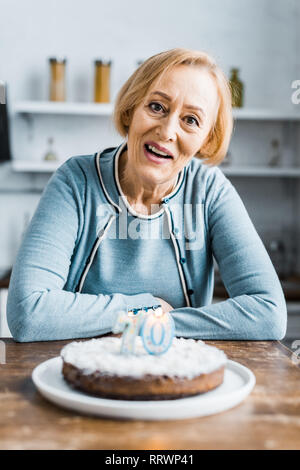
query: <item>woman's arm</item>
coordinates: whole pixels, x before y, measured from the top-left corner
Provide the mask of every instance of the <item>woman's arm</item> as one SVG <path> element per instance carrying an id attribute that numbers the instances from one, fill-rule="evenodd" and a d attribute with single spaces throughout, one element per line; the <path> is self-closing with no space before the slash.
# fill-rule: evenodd
<path id="1" fill-rule="evenodd" d="M 261 340 L 276 340 L 281 339 L 285 336 L 287 318 L 286 305 L 280 282 L 266 250 L 254 227 L 242 202 L 234 187 L 217 168 L 218 182 L 213 187 L 211 196 L 206 208 L 211 246 L 213 254 L 219 266 L 221 276 L 230 298 L 222 302 L 197 308 L 187 307 L 183 309 L 176 309 L 172 311 L 178 336 L 195 337 L 206 339 Z"/>
<path id="2" fill-rule="evenodd" d="M 106 295 L 93 295 L 68 292 L 64 289 L 68 276 L 72 256 L 76 241 L 81 232 L 83 224 L 88 222 L 84 217 L 83 209 L 86 186 L 85 176 L 80 168 L 70 159 L 56 171 L 49 182 L 42 196 L 37 209 L 26 232 L 14 264 L 9 289 L 7 307 L 8 324 L 14 339 L 21 342 L 51 340 L 91 337 L 110 332 L 120 310 L 155 304 L 155 298 L 149 293 L 128 296 L 120 294 Z M 77 178 L 75 183 L 72 173 L 75 167 Z"/>

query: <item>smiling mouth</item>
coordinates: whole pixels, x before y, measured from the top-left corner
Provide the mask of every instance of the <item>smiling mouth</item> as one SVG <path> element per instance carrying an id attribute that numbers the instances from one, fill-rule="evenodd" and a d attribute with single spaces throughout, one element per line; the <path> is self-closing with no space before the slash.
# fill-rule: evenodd
<path id="1" fill-rule="evenodd" d="M 162 152 L 154 147 L 148 144 L 145 144 L 144 146 L 147 151 L 157 157 L 165 159 L 171 159 L 174 158 L 166 153 Z"/>

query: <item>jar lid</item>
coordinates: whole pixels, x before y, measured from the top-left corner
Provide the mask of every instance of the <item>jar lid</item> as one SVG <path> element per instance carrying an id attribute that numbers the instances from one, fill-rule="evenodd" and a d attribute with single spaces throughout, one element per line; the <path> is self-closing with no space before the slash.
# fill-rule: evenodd
<path id="1" fill-rule="evenodd" d="M 99 59 L 95 59 L 94 61 L 95 65 L 99 65 L 110 66 L 112 62 L 111 60 L 105 60 Z"/>
<path id="2" fill-rule="evenodd" d="M 49 60 L 50 63 L 60 63 L 65 64 L 67 60 L 65 57 L 50 57 Z"/>

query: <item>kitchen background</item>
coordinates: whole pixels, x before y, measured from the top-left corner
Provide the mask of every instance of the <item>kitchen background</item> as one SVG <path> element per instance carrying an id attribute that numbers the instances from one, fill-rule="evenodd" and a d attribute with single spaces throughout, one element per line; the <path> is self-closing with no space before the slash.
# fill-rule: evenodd
<path id="1" fill-rule="evenodd" d="M 91 154 L 102 148 L 119 145 L 121 139 L 114 130 L 111 119 L 112 104 L 94 104 L 94 88 L 95 58 L 110 62 L 110 102 L 112 103 L 120 87 L 141 61 L 158 52 L 175 47 L 183 47 L 205 50 L 215 57 L 229 77 L 232 67 L 239 67 L 239 76 L 244 85 L 243 108 L 235 108 L 235 131 L 228 155 L 222 169 L 238 190 L 280 276 L 288 303 L 289 319 L 285 343 L 291 348 L 294 339 L 300 339 L 300 105 L 292 102 L 292 83 L 300 77 L 300 1 L 293 0 L 191 0 L 187 3 L 180 0 L 131 0 L 127 2 L 120 0 L 50 0 L 0 0 L 0 79 L 7 83 L 7 105 L 9 117 L 11 160 L 0 162 L 0 280 L 0 336 L 10 335 L 5 320 L 5 305 L 9 273 L 25 230 L 34 212 L 46 183 L 57 166 L 72 155 Z M 66 103 L 49 103 L 50 72 L 49 57 L 66 57 Z M 227 295 L 218 276 L 216 265 L 216 278 L 215 301 Z M 44 160 L 47 153 L 56 154 L 57 161 Z"/>

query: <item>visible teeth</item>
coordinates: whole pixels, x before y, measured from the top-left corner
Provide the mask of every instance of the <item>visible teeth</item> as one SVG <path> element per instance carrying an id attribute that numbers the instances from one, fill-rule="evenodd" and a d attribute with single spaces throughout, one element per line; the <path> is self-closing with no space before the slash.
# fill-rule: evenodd
<path id="1" fill-rule="evenodd" d="M 149 148 L 153 151 L 158 154 L 166 157 L 170 157 L 170 155 L 166 154 L 166 153 L 159 150 L 155 147 L 148 145 Z"/>

